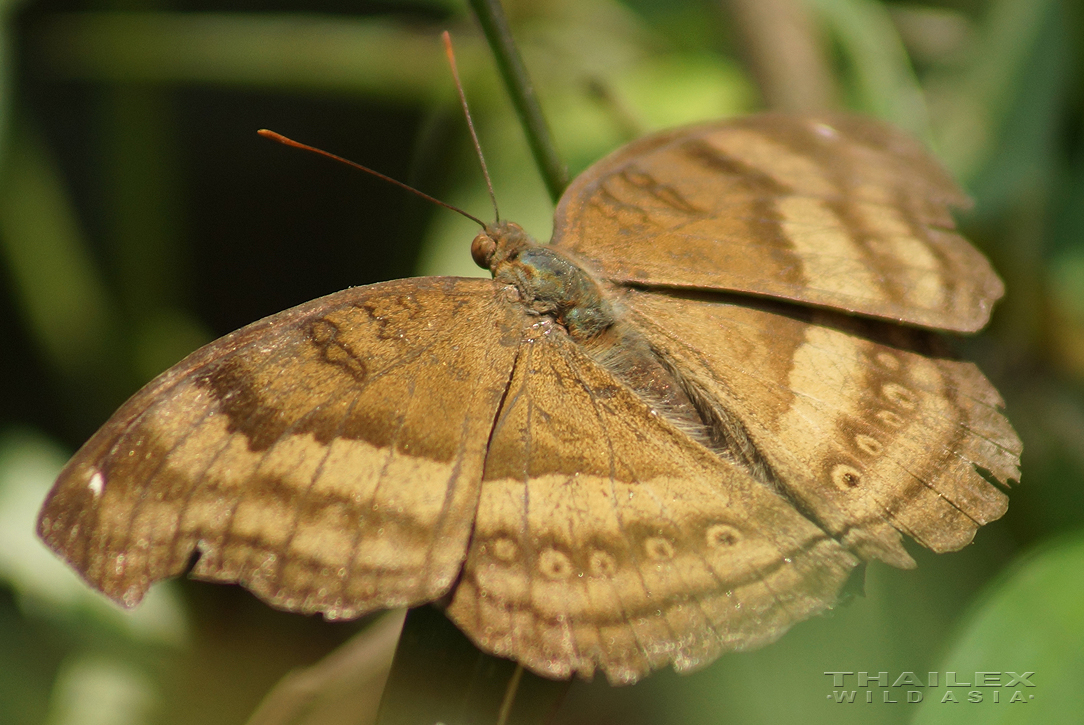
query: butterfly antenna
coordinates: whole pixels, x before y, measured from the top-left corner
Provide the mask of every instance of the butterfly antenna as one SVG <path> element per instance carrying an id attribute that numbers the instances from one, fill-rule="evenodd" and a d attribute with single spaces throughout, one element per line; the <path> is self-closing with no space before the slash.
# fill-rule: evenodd
<path id="1" fill-rule="evenodd" d="M 485 230 L 487 224 L 476 217 L 461 209 L 422 192 L 402 182 L 362 165 L 318 148 L 304 144 L 267 129 L 261 129 L 256 132 L 263 137 L 276 141 L 284 145 L 304 150 L 342 163 L 369 174 L 410 192 L 430 202 L 460 214 L 478 224 Z"/>
<path id="2" fill-rule="evenodd" d="M 496 222 L 500 221 L 499 212 L 492 183 L 468 106 L 458 72 L 450 35 L 449 31 L 443 31 L 442 36 L 445 50 L 459 97 L 476 153 L 481 165 L 487 188 L 493 206 Z"/>

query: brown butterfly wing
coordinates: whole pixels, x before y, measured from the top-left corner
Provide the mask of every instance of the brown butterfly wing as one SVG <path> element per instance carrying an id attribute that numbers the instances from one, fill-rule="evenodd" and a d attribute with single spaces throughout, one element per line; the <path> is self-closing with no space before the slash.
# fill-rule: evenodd
<path id="1" fill-rule="evenodd" d="M 947 206 L 967 204 L 967 199 L 917 142 L 880 121 L 842 115 L 813 118 L 761 115 L 664 132 L 635 141 L 593 165 L 567 188 L 556 213 L 553 243 L 590 261 L 602 277 L 618 282 L 652 286 L 729 290 L 776 297 L 934 328 L 969 332 L 982 328 L 1004 287 L 986 259 L 955 231 Z"/>
<path id="2" fill-rule="evenodd" d="M 938 552 L 958 549 L 971 541 L 978 527 L 1003 515 L 1008 498 L 978 473 L 977 466 L 1002 483 L 1019 478 L 1020 440 L 1001 411 L 1002 399 L 975 365 L 938 355 L 937 340 L 923 331 L 830 313 L 767 303 L 760 308 L 629 290 L 621 298 L 654 347 L 680 364 L 688 377 L 742 421 L 753 443 L 775 473 L 775 483 L 808 516 L 857 554 L 907 568 L 914 563 L 901 545 L 901 533 Z"/>
<path id="3" fill-rule="evenodd" d="M 492 432 L 473 539 L 448 614 L 484 649 L 513 658 L 533 670 L 556 678 L 602 670 L 612 682 L 628 683 L 670 662 L 680 671 L 707 664 L 722 651 L 749 648 L 774 640 L 792 624 L 830 606 L 857 560 L 827 534 L 743 470 L 715 456 L 653 412 L 644 401 L 586 355 L 559 330 L 540 325 L 520 350 L 505 401 Z"/>
<path id="4" fill-rule="evenodd" d="M 198 550 L 195 577 L 241 583 L 275 606 L 334 617 L 356 616 L 372 609 L 426 602 L 445 594 L 458 575 L 470 534 L 487 443 L 524 323 L 522 313 L 497 299 L 493 281 L 422 278 L 349 289 L 257 322 L 200 350 L 141 390 L 83 447 L 62 472 L 38 521 L 40 535 L 93 585 L 129 607 L 140 601 L 151 582 L 181 573 Z"/>

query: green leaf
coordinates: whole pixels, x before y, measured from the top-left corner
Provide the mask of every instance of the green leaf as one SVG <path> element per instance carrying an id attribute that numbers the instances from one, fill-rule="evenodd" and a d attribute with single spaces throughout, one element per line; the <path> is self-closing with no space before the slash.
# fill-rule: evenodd
<path id="1" fill-rule="evenodd" d="M 941 690 L 929 691 L 914 720 L 917 725 L 1064 723 L 1077 721 L 1084 709 L 1084 690 L 1079 686 L 1084 667 L 1084 560 L 1084 533 L 1043 547 L 1021 559 L 994 585 L 966 619 L 957 639 L 940 666 L 940 672 L 959 672 L 959 681 L 972 683 L 975 671 L 1000 672 L 1003 686 L 1010 677 L 1006 671 L 1035 673 L 1028 678 L 1034 685 L 992 688 L 954 688 L 957 703 L 939 701 L 945 697 Z M 982 692 L 982 702 L 967 702 L 967 692 Z"/>
<path id="2" fill-rule="evenodd" d="M 11 280 L 23 318 L 42 355 L 64 381 L 76 387 L 94 385 L 82 399 L 87 408 L 82 415 L 100 416 L 117 403 L 118 392 L 130 387 L 121 344 L 123 337 L 119 316 L 104 279 L 92 255 L 58 165 L 37 133 L 27 123 L 18 123 L 14 130 L 3 168 L 3 180 L 0 189 L 0 257 Z"/>

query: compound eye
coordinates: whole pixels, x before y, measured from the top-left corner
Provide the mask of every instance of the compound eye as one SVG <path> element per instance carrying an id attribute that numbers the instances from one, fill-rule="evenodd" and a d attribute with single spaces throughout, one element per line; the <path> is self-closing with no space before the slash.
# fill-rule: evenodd
<path id="1" fill-rule="evenodd" d="M 491 260 L 496 248 L 496 243 L 494 239 L 484 232 L 477 235 L 473 241 L 471 247 L 471 254 L 474 261 L 478 266 L 484 269 L 489 269 Z"/>

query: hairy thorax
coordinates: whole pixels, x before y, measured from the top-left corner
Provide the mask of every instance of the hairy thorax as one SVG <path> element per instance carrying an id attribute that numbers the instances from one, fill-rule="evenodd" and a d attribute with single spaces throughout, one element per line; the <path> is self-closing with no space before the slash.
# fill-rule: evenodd
<path id="1" fill-rule="evenodd" d="M 632 389 L 657 412 L 695 440 L 725 458 L 745 467 L 762 482 L 772 483 L 772 474 L 741 423 L 689 376 L 681 373 L 665 354 L 653 348 L 640 332 L 622 320 L 622 309 L 606 293 L 601 283 L 569 256 L 549 246 L 540 245 L 516 223 L 500 222 L 489 226 L 472 243 L 472 257 L 480 266 L 491 271 L 495 280 L 513 286 L 518 292 L 524 305 L 535 314 L 553 319 L 585 353 Z"/>

